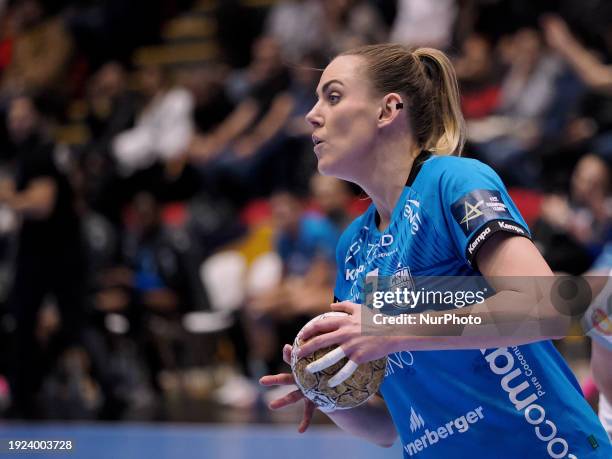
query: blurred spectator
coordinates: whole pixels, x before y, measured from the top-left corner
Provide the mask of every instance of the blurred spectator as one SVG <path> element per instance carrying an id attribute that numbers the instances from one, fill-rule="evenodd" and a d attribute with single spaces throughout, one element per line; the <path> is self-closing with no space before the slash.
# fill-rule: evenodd
<path id="1" fill-rule="evenodd" d="M 206 67 L 197 68 L 189 72 L 184 80 L 185 87 L 193 94 L 195 104 L 193 114 L 196 132 L 204 133 L 214 130 L 232 111 L 235 105 L 231 101 L 224 84 L 224 80 L 227 75 L 227 71 L 220 65 L 213 64 Z"/>
<path id="2" fill-rule="evenodd" d="M 319 2 L 307 0 L 287 0 L 278 2 L 273 6 L 268 14 L 265 31 L 267 35 L 274 37 L 281 45 L 283 57 L 288 61 L 293 63 L 298 61 L 305 54 L 321 48 L 320 24 L 322 20 L 323 11 Z"/>
<path id="3" fill-rule="evenodd" d="M 542 204 L 542 221 L 534 228 L 535 237 L 540 243 L 545 257 L 553 270 L 563 271 L 579 274 L 589 268 L 593 260 L 601 253 L 606 242 L 612 240 L 612 199 L 610 193 L 610 171 L 606 163 L 600 157 L 590 154 L 584 156 L 577 164 L 572 175 L 570 196 L 549 195 Z"/>
<path id="4" fill-rule="evenodd" d="M 589 140 L 591 149 L 612 159 L 612 66 L 604 64 L 601 57 L 594 52 L 584 47 L 572 33 L 566 23 L 559 16 L 547 16 L 541 21 L 547 42 L 570 66 L 589 90 L 583 99 L 579 112 L 579 116 L 568 127 L 574 141 L 580 141 Z M 608 36 L 606 41 L 608 56 L 612 51 L 612 39 Z M 609 25 L 612 19 L 608 18 L 608 34 L 609 36 Z"/>
<path id="5" fill-rule="evenodd" d="M 8 13 L 5 9 L 6 5 L 2 4 L 0 7 L 0 82 L 3 71 L 7 68 L 11 61 L 14 41 L 14 37 L 16 32 L 16 23 L 14 15 L 9 9 Z"/>
<path id="6" fill-rule="evenodd" d="M 191 310 L 203 301 L 203 292 L 198 276 L 199 260 L 193 258 L 194 254 L 191 240 L 184 231 L 171 231 L 162 224 L 160 207 L 155 197 L 151 193 L 140 192 L 132 200 L 133 220 L 133 230 L 129 233 L 124 246 L 124 262 L 129 271 L 121 270 L 113 272 L 125 280 L 116 283 L 116 289 L 129 286 L 133 295 L 127 313 L 130 319 L 131 333 L 137 340 L 145 357 L 151 374 L 151 386 L 160 393 L 159 372 L 166 366 L 175 362 L 164 362 L 159 347 L 160 341 L 166 338 L 156 333 L 155 324 L 159 317 L 178 325 L 181 314 Z M 98 304 L 103 307 L 103 303 Z"/>
<path id="7" fill-rule="evenodd" d="M 483 35 L 476 33 L 472 33 L 463 41 L 460 55 L 455 59 L 454 64 L 461 90 L 462 111 L 466 120 L 477 119 L 493 115 L 500 106 L 502 70 L 501 65 L 490 40 Z"/>
<path id="8" fill-rule="evenodd" d="M 276 38 L 281 45 L 284 57 L 292 63 L 296 62 L 306 54 L 314 52 L 322 52 L 329 53 L 329 57 L 343 51 L 359 45 L 385 41 L 387 37 L 387 27 L 378 10 L 367 1 L 355 0 L 318 0 L 314 1 L 292 0 L 280 2 L 272 8 L 267 18 L 266 33 Z"/>
<path id="9" fill-rule="evenodd" d="M 252 194 L 256 196 L 263 195 L 267 196 L 275 189 L 282 188 L 295 190 L 306 189 L 306 178 L 313 172 L 312 157 L 311 129 L 304 117 L 316 102 L 316 87 L 320 73 L 318 69 L 323 66 L 322 59 L 317 53 L 308 53 L 299 60 L 298 64 L 290 67 L 290 84 L 287 89 L 275 95 L 269 111 L 251 131 L 242 136 L 235 142 L 233 150 L 245 163 L 248 174 L 243 172 L 243 177 L 249 176 L 253 177 Z"/>
<path id="10" fill-rule="evenodd" d="M 254 56 L 249 68 L 235 81 L 234 92 L 238 91 L 243 98 L 230 115 L 212 130 L 194 136 L 189 147 L 191 159 L 200 166 L 208 190 L 222 190 L 237 200 L 244 199 L 245 192 L 243 186 L 249 190 L 257 182 L 253 175 L 253 161 L 246 161 L 256 150 L 251 146 L 262 137 L 266 137 L 270 131 L 275 132 L 280 121 L 286 117 L 287 106 L 276 96 L 288 88 L 290 81 L 287 69 L 283 66 L 278 43 L 270 37 L 260 37 L 253 46 Z"/>
<path id="11" fill-rule="evenodd" d="M 19 233 L 19 241 L 12 298 L 12 303 L 17 323 L 17 337 L 18 349 L 16 374 L 13 381 L 14 405 L 14 414 L 29 417 L 40 416 L 36 396 L 44 375 L 62 349 L 77 342 L 82 325 L 84 272 L 84 262 L 81 255 L 80 230 L 79 220 L 73 205 L 72 191 L 66 176 L 57 168 L 54 156 L 55 146 L 45 135 L 40 115 L 30 97 L 18 97 L 11 102 L 8 115 L 9 131 L 13 145 L 15 179 L 2 181 L 0 192 L 0 202 L 5 203 L 21 216 L 23 220 Z M 53 294 L 61 315 L 61 332 L 47 350 L 51 356 L 47 359 L 35 335 L 38 313 L 43 301 L 48 294 Z"/>
<path id="12" fill-rule="evenodd" d="M 296 196 L 286 192 L 280 192 L 273 195 L 270 201 L 275 232 L 276 251 L 282 263 L 282 275 L 275 286 L 262 291 L 256 286 L 250 286 L 256 293 L 247 293 L 247 302 L 241 318 L 247 345 L 236 349 L 244 374 L 255 377 L 262 373 L 278 368 L 283 364 L 278 355 L 278 346 L 285 342 L 292 342 L 297 333 L 308 320 L 318 314 L 328 311 L 333 295 L 335 260 L 335 247 L 339 233 L 329 220 L 316 214 L 304 212 L 303 205 Z M 218 401 L 238 406 L 249 406 L 256 401 L 256 387 L 241 374 L 229 380 L 216 394 Z"/>
<path id="13" fill-rule="evenodd" d="M 442 49 L 446 49 L 450 44 L 452 36 L 452 29 L 458 12 L 455 0 L 399 0 L 397 14 L 390 33 L 390 41 L 417 47 L 422 46 L 429 46 Z"/>
<path id="14" fill-rule="evenodd" d="M 166 14 L 169 3 L 173 3 L 176 7 L 178 2 L 168 2 L 161 0 L 134 0 L 74 1 L 70 0 L 65 2 L 64 14 L 67 25 L 81 54 L 90 66 L 95 69 L 110 60 L 116 60 L 123 63 L 129 62 L 136 47 L 147 44 L 159 42 L 161 26 L 168 18 Z"/>
<path id="15" fill-rule="evenodd" d="M 87 93 L 87 115 L 85 120 L 90 132 L 90 142 L 86 148 L 100 155 L 110 155 L 111 140 L 119 133 L 132 127 L 138 113 L 139 101 L 136 94 L 128 90 L 127 83 L 127 76 L 124 68 L 120 63 L 111 61 L 103 65 L 96 73 L 91 76 Z"/>
<path id="16" fill-rule="evenodd" d="M 387 41 L 388 30 L 378 10 L 365 0 L 316 0 L 322 5 L 323 17 L 320 23 L 320 33 L 321 45 L 320 50 L 331 52 L 331 56 L 346 50 L 362 45 Z"/>
<path id="17" fill-rule="evenodd" d="M 531 152 L 537 145 L 540 139 L 545 116 L 555 96 L 555 81 L 561 70 L 560 62 L 547 53 L 539 33 L 534 29 L 521 29 L 513 35 L 502 40 L 499 45 L 504 60 L 509 67 L 501 85 L 500 104 L 496 114 L 482 119 L 472 120 L 468 123 L 468 138 L 473 144 L 477 156 L 490 165 L 499 173 L 509 186 L 537 187 L 538 165 Z"/>
<path id="18" fill-rule="evenodd" d="M 158 161 L 165 162 L 179 158 L 185 151 L 193 133 L 193 127 L 192 114 L 194 101 L 192 95 L 184 89 L 176 87 L 172 87 L 167 70 L 160 67 L 143 67 L 139 73 L 142 92 L 145 98 L 145 105 L 138 117 L 134 127 L 119 134 L 113 141 L 113 151 L 119 167 L 124 175 L 129 175 L 138 170 L 144 169 L 151 166 Z"/>
<path id="19" fill-rule="evenodd" d="M 140 108 L 141 102 L 137 94 L 127 89 L 127 76 L 124 68 L 118 62 L 110 62 L 103 65 L 90 79 L 86 98 L 87 110 L 85 122 L 89 131 L 89 141 L 79 149 L 79 174 L 75 177 L 88 206 L 99 212 L 115 224 L 119 224 L 124 199 L 127 192 L 117 173 L 116 161 L 112 154 L 112 141 L 118 134 L 133 127 Z"/>
<path id="20" fill-rule="evenodd" d="M 314 201 L 327 219 L 334 225 L 340 234 L 354 218 L 347 212 L 352 199 L 352 195 L 348 183 L 334 177 L 329 176 L 325 176 L 315 173 L 311 178 L 310 185 L 312 194 Z"/>
<path id="21" fill-rule="evenodd" d="M 565 22 L 560 16 L 550 15 L 542 19 L 542 25 L 548 45 L 562 56 L 572 67 L 586 84 L 593 89 L 608 92 L 612 92 L 612 66 L 606 66 L 596 54 L 582 46 L 578 39 L 574 36 Z"/>
<path id="22" fill-rule="evenodd" d="M 13 6 L 14 38 L 10 54 L 10 62 L 3 73 L 0 91 L 6 95 L 14 95 L 21 91 L 55 91 L 65 94 L 67 69 L 73 46 L 71 38 L 66 31 L 61 17 L 46 17 L 45 8 L 40 0 L 20 0 Z"/>
<path id="23" fill-rule="evenodd" d="M 305 214 L 301 204 L 296 197 L 288 193 L 277 193 L 270 199 L 276 232 L 276 250 L 283 263 L 283 278 L 278 286 L 251 299 L 247 307 L 248 314 L 259 321 L 263 316 L 275 320 L 273 336 L 278 337 L 280 343 L 292 341 L 306 319 L 327 310 L 331 301 L 335 261 L 335 246 L 339 233 L 327 219 L 311 214 Z M 276 363 L 276 353 L 266 356 L 266 360 L 273 359 Z"/>

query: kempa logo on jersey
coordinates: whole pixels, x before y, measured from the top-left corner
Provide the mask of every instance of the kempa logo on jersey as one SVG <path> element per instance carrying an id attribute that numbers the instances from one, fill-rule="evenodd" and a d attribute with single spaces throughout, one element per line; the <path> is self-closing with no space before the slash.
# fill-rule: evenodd
<path id="1" fill-rule="evenodd" d="M 502 221 L 498 221 L 497 223 L 498 225 L 502 230 L 511 231 L 521 234 L 525 234 L 525 231 L 521 228 L 515 225 L 509 224 Z"/>
<path id="2" fill-rule="evenodd" d="M 404 217 L 410 222 L 411 232 L 412 235 L 415 235 L 419 228 L 422 223 L 421 218 L 419 212 L 420 206 L 420 202 L 415 200 L 408 200 L 404 208 Z"/>
<path id="3" fill-rule="evenodd" d="M 501 387 L 508 395 L 510 401 L 518 412 L 522 411 L 526 422 L 534 427 L 535 434 L 538 439 L 546 444 L 546 448 L 549 456 L 554 459 L 566 458 L 571 459 L 578 459 L 574 454 L 569 453 L 569 445 L 565 439 L 557 436 L 558 431 L 555 423 L 546 418 L 546 410 L 540 405 L 535 403 L 539 398 L 538 392 L 532 388 L 529 380 L 520 367 L 515 368 L 515 360 L 507 347 L 499 348 L 488 354 L 486 349 L 480 349 L 491 370 L 496 375 L 503 376 L 500 382 Z M 511 387 L 511 383 L 518 377 L 523 381 Z M 519 401 L 519 396 L 529 389 L 530 393 Z"/>
<path id="4" fill-rule="evenodd" d="M 478 406 L 477 408 L 439 426 L 432 430 L 426 429 L 423 434 L 417 439 L 404 445 L 404 449 L 409 456 L 415 455 L 427 448 L 447 439 L 455 434 L 462 434 L 467 432 L 472 424 L 475 424 L 484 418 L 483 410 L 482 406 Z M 424 418 L 411 407 L 410 420 L 410 428 L 413 433 L 416 431 L 425 427 Z"/>
<path id="5" fill-rule="evenodd" d="M 491 232 L 491 229 L 492 228 L 488 227 L 480 233 L 472 242 L 468 247 L 469 252 L 471 256 L 475 250 L 486 238 Z"/>

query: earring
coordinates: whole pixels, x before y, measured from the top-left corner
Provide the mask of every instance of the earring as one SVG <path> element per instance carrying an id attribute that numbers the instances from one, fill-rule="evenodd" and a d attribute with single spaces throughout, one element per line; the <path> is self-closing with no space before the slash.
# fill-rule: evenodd
<path id="1" fill-rule="evenodd" d="M 402 102 L 398 103 L 396 103 L 396 109 L 403 109 L 404 106 Z"/>

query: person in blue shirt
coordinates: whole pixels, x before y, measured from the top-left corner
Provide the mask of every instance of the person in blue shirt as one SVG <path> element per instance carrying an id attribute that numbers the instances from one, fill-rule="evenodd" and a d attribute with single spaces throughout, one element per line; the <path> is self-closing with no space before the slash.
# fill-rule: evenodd
<path id="1" fill-rule="evenodd" d="M 372 198 L 372 206 L 346 229 L 337 246 L 337 279 L 332 310 L 346 312 L 345 316 L 324 318 L 304 328 L 299 358 L 310 354 L 317 349 L 333 345 L 340 346 L 309 366 L 312 372 L 319 371 L 347 356 L 349 362 L 328 382 L 332 386 L 343 382 L 359 364 L 388 355 L 388 363 L 381 393 L 357 408 L 326 413 L 341 429 L 383 446 L 391 446 L 400 435 L 405 457 L 434 458 L 461 457 L 611 458 L 612 448 L 600 422 L 584 400 L 576 379 L 549 340 L 558 338 L 568 318 L 547 309 L 533 319 L 535 327 L 549 333 L 513 334 L 474 333 L 469 325 L 459 330 L 447 329 L 443 336 L 407 326 L 401 333 L 362 333 L 365 276 L 482 276 L 497 292 L 485 300 L 490 315 L 507 314 L 511 304 L 510 318 L 521 325 L 539 299 L 527 282 L 513 282 L 513 276 L 545 278 L 553 274 L 531 241 L 529 231 L 496 172 L 478 161 L 459 157 L 466 137 L 455 74 L 448 58 L 438 50 L 427 48 L 412 50 L 391 43 L 361 47 L 339 55 L 324 69 L 317 91 L 319 100 L 306 117 L 311 125 L 319 171 L 356 183 Z M 290 373 L 262 377 L 262 385 L 286 385 L 294 383 Z M 305 398 L 299 390 L 269 403 L 274 410 Z M 315 406 L 307 400 L 299 431 L 308 428 Z M 282 349 L 286 362 L 291 354 L 291 345 Z M 469 313 L 474 307 L 465 307 L 459 311 Z"/>

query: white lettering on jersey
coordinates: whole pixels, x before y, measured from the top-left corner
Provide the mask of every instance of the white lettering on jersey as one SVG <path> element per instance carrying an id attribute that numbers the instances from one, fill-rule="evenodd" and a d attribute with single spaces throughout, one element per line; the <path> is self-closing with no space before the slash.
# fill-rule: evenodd
<path id="1" fill-rule="evenodd" d="M 415 200 L 408 200 L 404 208 L 404 217 L 410 222 L 411 234 L 415 235 L 419 229 L 422 223 L 419 211 L 420 207 L 420 202 Z"/>

